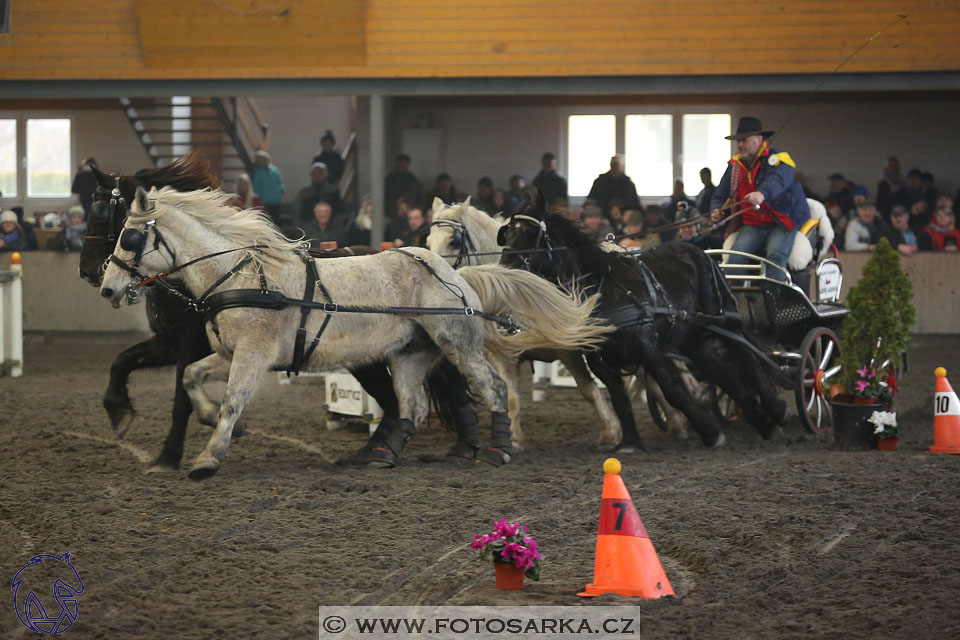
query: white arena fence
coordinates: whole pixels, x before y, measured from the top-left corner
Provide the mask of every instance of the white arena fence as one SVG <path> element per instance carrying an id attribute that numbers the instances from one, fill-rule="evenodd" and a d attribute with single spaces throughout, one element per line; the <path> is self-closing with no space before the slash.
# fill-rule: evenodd
<path id="1" fill-rule="evenodd" d="M 23 321 L 22 266 L 19 253 L 13 253 L 9 270 L 0 270 L 0 371 L 13 377 L 20 377 L 23 373 Z"/>

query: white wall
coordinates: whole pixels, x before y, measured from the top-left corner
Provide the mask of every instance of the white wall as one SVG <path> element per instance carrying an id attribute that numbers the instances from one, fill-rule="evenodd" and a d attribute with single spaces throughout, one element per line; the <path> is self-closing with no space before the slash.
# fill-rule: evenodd
<path id="1" fill-rule="evenodd" d="M 750 105 L 740 104 L 698 104 L 686 107 L 692 112 L 732 112 L 734 129 L 740 115 L 755 115 L 769 128 L 777 129 L 790 120 L 782 134 L 777 136 L 773 145 L 790 153 L 814 190 L 824 195 L 828 190 L 826 176 L 836 171 L 868 187 L 872 196 L 882 175 L 882 166 L 889 154 L 899 156 L 904 173 L 915 165 L 934 174 L 942 192 L 954 195 L 960 183 L 960 109 L 950 101 L 917 101 L 901 102 L 863 100 L 844 103 L 813 103 L 797 107 L 793 103 Z M 471 107 L 438 105 L 427 109 L 419 107 L 395 109 L 392 123 L 395 130 L 412 125 L 423 112 L 431 113 L 436 126 L 444 129 L 447 168 L 461 192 L 474 193 L 478 177 L 489 174 L 497 187 L 506 187 L 509 176 L 518 172 L 530 181 L 539 169 L 539 156 L 545 151 L 553 151 L 561 160 L 561 173 L 565 173 L 562 151 L 564 118 L 571 108 L 562 106 Z M 583 111 L 602 112 L 601 100 Z M 435 176 L 419 176 L 426 186 L 432 186 Z M 687 193 L 697 193 L 700 185 L 687 185 Z M 651 106 L 645 103 L 637 112 L 650 112 Z M 663 107 L 684 109 L 682 105 L 667 104 Z M 626 106 L 618 104 L 610 110 L 621 111 Z M 416 174 L 416 157 L 412 167 Z"/>

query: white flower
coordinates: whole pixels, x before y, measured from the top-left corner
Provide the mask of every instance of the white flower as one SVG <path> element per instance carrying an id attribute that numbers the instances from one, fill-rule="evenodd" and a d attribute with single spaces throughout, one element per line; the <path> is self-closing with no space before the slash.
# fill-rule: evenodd
<path id="1" fill-rule="evenodd" d="M 874 435 L 882 435 L 886 430 L 887 426 L 895 428 L 897 425 L 896 412 L 874 411 L 867 421 L 875 425 Z"/>

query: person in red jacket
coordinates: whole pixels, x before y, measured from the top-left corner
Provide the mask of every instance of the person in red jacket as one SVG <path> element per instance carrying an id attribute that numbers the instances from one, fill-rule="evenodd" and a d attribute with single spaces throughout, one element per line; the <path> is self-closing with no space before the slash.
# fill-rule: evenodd
<path id="1" fill-rule="evenodd" d="M 951 209 L 945 205 L 937 208 L 933 217 L 924 229 L 920 239 L 927 240 L 920 245 L 922 249 L 937 251 L 957 251 L 960 244 L 960 232 L 955 225 L 955 217 Z"/>

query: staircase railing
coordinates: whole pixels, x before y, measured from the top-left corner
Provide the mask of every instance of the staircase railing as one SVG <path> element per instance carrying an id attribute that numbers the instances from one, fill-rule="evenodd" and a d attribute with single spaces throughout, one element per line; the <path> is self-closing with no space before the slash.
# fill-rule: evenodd
<path id="1" fill-rule="evenodd" d="M 341 155 L 344 160 L 345 169 L 340 181 L 339 186 L 341 196 L 345 202 L 349 202 L 355 205 L 359 203 L 358 191 L 359 193 L 357 168 L 358 164 L 358 150 L 357 137 L 355 132 L 351 132 L 342 152 Z"/>
<path id="2" fill-rule="evenodd" d="M 232 98 L 211 98 L 211 102 L 219 117 L 225 133 L 229 137 L 248 173 L 252 174 L 254 166 L 253 159 L 255 152 L 259 150 L 267 150 L 270 141 L 269 126 L 264 120 L 262 114 L 251 97 Z"/>

